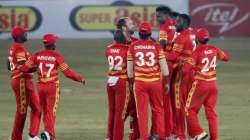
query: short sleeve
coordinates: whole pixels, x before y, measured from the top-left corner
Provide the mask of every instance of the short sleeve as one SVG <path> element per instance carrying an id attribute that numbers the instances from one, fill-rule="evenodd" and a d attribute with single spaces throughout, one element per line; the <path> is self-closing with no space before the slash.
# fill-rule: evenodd
<path id="1" fill-rule="evenodd" d="M 167 31 L 160 29 L 159 34 L 159 41 L 166 40 L 168 39 L 168 35 Z"/>
<path id="2" fill-rule="evenodd" d="M 165 58 L 165 54 L 163 50 L 159 45 L 158 47 L 159 51 L 159 55 L 158 59 L 161 59 Z"/>

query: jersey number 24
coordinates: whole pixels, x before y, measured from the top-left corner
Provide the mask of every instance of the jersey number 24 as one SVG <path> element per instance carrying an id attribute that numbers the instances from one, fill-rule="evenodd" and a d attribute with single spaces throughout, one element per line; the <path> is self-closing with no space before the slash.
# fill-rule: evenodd
<path id="1" fill-rule="evenodd" d="M 209 68 L 213 68 L 215 71 L 216 65 L 216 61 L 217 57 L 215 56 L 214 55 L 211 61 L 207 58 L 208 57 L 203 58 L 201 62 L 203 62 L 201 63 L 205 65 L 202 67 L 202 68 L 201 72 L 207 72 L 211 69 Z"/>

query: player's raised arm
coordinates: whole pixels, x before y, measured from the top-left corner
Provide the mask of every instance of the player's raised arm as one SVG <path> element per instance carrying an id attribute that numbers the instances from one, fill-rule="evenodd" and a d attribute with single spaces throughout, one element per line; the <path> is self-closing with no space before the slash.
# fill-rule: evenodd
<path id="1" fill-rule="evenodd" d="M 66 76 L 68 78 L 69 78 L 75 81 L 80 82 L 84 84 L 85 83 L 85 79 L 84 78 L 73 71 L 71 70 L 70 69 L 68 65 L 69 64 L 66 64 L 62 56 L 59 56 L 57 60 L 59 65 L 60 70 L 61 70 L 65 77 Z"/>
<path id="2" fill-rule="evenodd" d="M 230 58 L 229 54 L 217 48 L 216 47 L 218 55 L 219 56 L 217 56 L 219 60 L 224 61 L 229 61 L 230 59 Z"/>
<path id="3" fill-rule="evenodd" d="M 168 76 L 169 74 L 168 68 L 164 53 L 162 49 L 160 49 L 159 54 L 159 62 L 161 69 L 162 72 L 164 76 Z"/>
<path id="4" fill-rule="evenodd" d="M 159 34 L 159 42 L 163 49 L 165 49 L 167 45 L 167 33 L 164 31 L 160 31 Z"/>

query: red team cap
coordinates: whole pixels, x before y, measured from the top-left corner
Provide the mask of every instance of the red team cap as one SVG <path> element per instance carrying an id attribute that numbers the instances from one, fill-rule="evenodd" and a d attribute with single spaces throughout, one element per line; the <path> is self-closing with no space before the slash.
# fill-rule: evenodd
<path id="1" fill-rule="evenodd" d="M 150 23 L 145 21 L 145 22 L 140 23 L 139 26 L 139 32 L 143 34 L 151 34 L 152 32 L 152 27 Z"/>
<path id="2" fill-rule="evenodd" d="M 12 37 L 15 38 L 21 36 L 25 33 L 29 31 L 27 28 L 18 27 L 14 27 L 11 32 Z"/>
<path id="3" fill-rule="evenodd" d="M 196 30 L 197 37 L 198 41 L 204 41 L 208 39 L 209 39 L 210 36 L 208 30 L 204 28 L 200 28 Z"/>
<path id="4" fill-rule="evenodd" d="M 171 19 L 169 19 L 165 21 L 165 24 L 170 25 L 171 25 L 175 24 L 173 20 Z"/>
<path id="5" fill-rule="evenodd" d="M 43 37 L 43 42 L 47 43 L 46 44 L 46 45 L 50 45 L 55 43 L 57 39 L 58 41 L 59 37 L 51 33 L 47 33 L 49 34 L 45 34 Z"/>

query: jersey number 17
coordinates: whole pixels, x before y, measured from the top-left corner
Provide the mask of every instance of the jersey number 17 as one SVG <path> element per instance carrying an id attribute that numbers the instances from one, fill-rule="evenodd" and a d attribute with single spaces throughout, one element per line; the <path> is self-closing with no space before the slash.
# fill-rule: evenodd
<path id="1" fill-rule="evenodd" d="M 52 70 L 54 68 L 54 64 L 48 64 L 40 63 L 39 65 L 39 69 L 41 73 L 41 74 L 43 78 L 45 74 L 46 78 L 49 78 Z M 47 72 L 42 71 L 44 70 L 44 68 L 43 70 L 44 66 L 49 69 L 48 70 Z"/>

